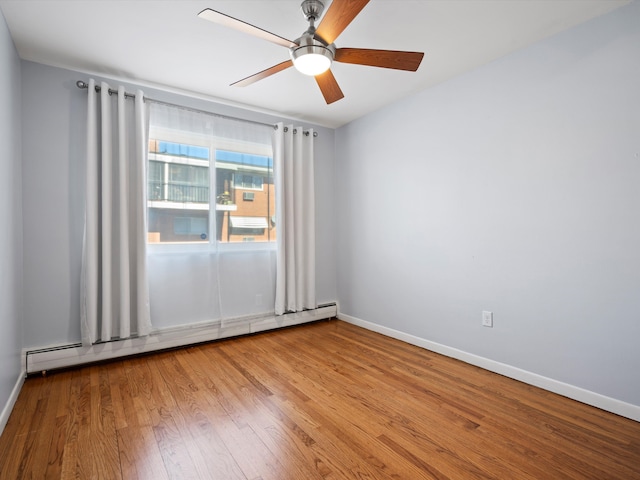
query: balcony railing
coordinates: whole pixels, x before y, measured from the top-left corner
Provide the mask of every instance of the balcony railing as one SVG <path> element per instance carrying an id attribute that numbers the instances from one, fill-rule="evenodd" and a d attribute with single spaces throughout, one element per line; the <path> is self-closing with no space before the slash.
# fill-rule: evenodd
<path id="1" fill-rule="evenodd" d="M 209 203 L 209 186 L 199 186 L 173 183 L 153 182 L 149 182 L 148 187 L 148 200 L 153 201 L 163 201 L 183 203 Z"/>

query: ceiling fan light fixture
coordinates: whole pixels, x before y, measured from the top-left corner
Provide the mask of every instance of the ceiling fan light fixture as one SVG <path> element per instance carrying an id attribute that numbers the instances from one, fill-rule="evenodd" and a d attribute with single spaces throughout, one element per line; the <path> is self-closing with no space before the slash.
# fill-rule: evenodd
<path id="1" fill-rule="evenodd" d="M 291 57 L 295 67 L 298 71 L 306 75 L 315 76 L 325 72 L 329 69 L 333 60 L 333 52 L 327 47 L 319 45 L 306 45 L 291 49 Z"/>

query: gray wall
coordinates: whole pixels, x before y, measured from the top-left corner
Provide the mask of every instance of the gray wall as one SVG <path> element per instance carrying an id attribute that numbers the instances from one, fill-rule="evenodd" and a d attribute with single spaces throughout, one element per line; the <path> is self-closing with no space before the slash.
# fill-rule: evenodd
<path id="1" fill-rule="evenodd" d="M 640 316 L 640 3 L 635 3 L 393 105 L 343 127 L 336 131 L 338 250 L 338 286 L 340 311 L 348 316 L 408 334 L 639 406 Z M 494 311 L 494 328 L 481 327 L 481 311 Z"/>
<path id="2" fill-rule="evenodd" d="M 4 408 L 13 390 L 20 378 L 21 369 L 20 348 L 22 344 L 21 328 L 23 315 L 22 302 L 22 196 L 21 147 L 20 62 L 3 16 L 0 12 L 0 143 L 2 147 L 0 153 L 0 320 L 0 411 Z"/>
<path id="3" fill-rule="evenodd" d="M 24 346 L 30 348 L 80 341 L 79 299 L 83 220 L 83 157 L 85 146 L 86 90 L 79 90 L 74 83 L 78 80 L 88 80 L 88 74 L 22 61 L 24 135 L 31 140 L 24 142 L 24 247 L 25 309 Z M 317 219 L 318 270 L 317 274 L 318 302 L 323 303 L 336 301 L 333 182 L 334 176 L 334 130 L 314 126 L 319 132 L 316 142 L 316 191 L 318 196 Z M 287 119 L 278 118 L 143 87 L 145 94 L 152 98 L 248 119 L 272 123 Z M 128 91 L 134 91 L 138 86 L 123 82 Z M 182 324 L 181 319 L 177 318 L 174 325 Z M 162 327 L 173 326 L 164 321 Z"/>

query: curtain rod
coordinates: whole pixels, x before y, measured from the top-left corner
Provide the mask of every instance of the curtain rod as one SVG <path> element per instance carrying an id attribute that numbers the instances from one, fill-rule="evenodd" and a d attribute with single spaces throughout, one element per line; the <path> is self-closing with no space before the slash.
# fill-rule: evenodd
<path id="1" fill-rule="evenodd" d="M 204 114 L 211 115 L 221 118 L 245 122 L 248 123 L 271 127 L 277 129 L 279 125 L 275 124 L 265 123 L 216 113 L 199 109 L 193 108 L 145 97 L 146 100 L 159 104 L 173 107 Z M 81 89 L 88 89 L 89 84 L 81 80 L 77 80 L 76 86 Z M 135 94 L 127 92 L 124 93 L 125 98 L 135 98 Z M 109 88 L 108 91 L 109 94 L 118 94 L 118 90 L 116 90 Z M 95 85 L 95 91 L 100 92 L 102 88 L 98 85 Z M 313 136 L 317 137 L 319 133 L 314 131 Z M 304 134 L 308 136 L 309 131 L 305 131 Z M 285 132 L 288 131 L 288 127 L 285 127 Z M 298 132 L 294 129 L 294 134 Z"/>

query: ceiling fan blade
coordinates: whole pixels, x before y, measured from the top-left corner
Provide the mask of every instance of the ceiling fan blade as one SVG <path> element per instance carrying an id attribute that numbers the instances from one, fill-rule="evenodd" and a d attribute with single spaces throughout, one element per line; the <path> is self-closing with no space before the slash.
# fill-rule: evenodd
<path id="1" fill-rule="evenodd" d="M 343 98 L 344 95 L 339 86 L 331 70 L 327 70 L 327 71 L 321 74 L 314 77 L 324 97 L 327 104 L 330 104 Z"/>
<path id="2" fill-rule="evenodd" d="M 298 45 L 296 43 L 243 21 L 214 10 L 207 8 L 199 13 L 198 17 L 205 19 L 210 21 L 257 37 L 288 48 Z"/>
<path id="3" fill-rule="evenodd" d="M 291 60 L 287 60 L 255 74 L 233 83 L 230 85 L 233 86 L 242 87 L 250 85 L 258 81 L 268 77 L 274 74 L 293 66 L 293 62 Z"/>
<path id="4" fill-rule="evenodd" d="M 316 34 L 320 37 L 328 44 L 333 43 L 344 30 L 353 20 L 367 4 L 370 0 L 333 0 L 331 4 L 322 19 L 316 30 Z"/>
<path id="5" fill-rule="evenodd" d="M 384 50 L 349 48 L 338 48 L 336 52 L 334 60 L 339 62 L 402 70 L 413 71 L 417 70 L 424 56 L 423 52 L 415 52 Z"/>

